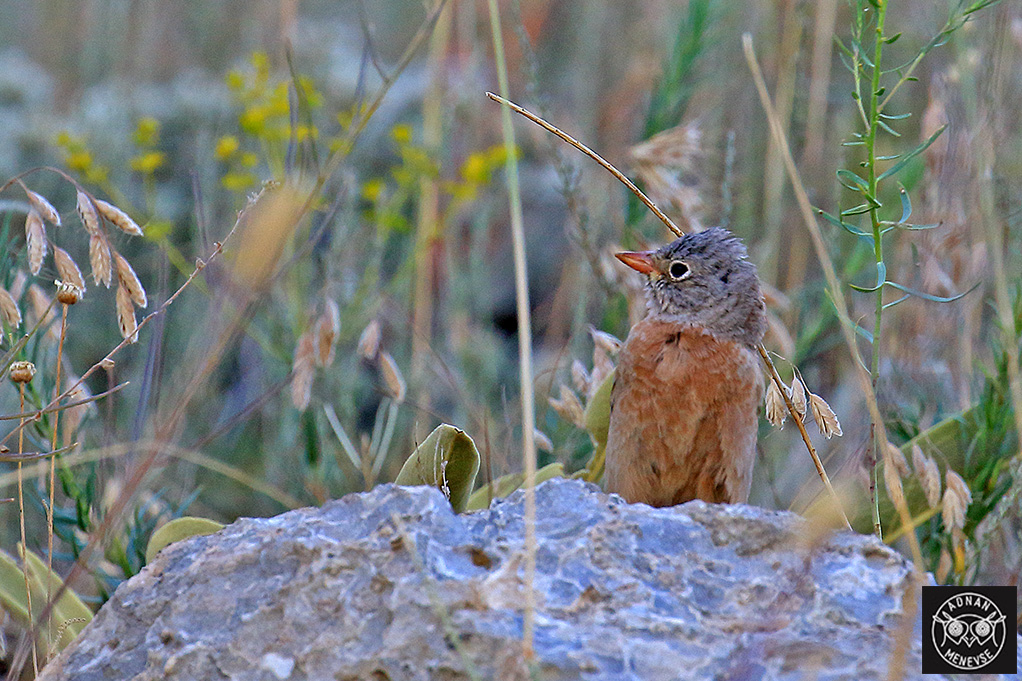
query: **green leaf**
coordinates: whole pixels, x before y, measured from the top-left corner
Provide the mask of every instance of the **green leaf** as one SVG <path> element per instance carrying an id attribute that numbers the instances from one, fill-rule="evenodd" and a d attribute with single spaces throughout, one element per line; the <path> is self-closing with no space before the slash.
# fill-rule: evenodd
<path id="1" fill-rule="evenodd" d="M 872 243 L 873 236 L 866 232 L 857 229 L 846 223 L 833 215 L 826 212 L 821 209 L 817 208 L 816 212 L 828 222 L 858 237 L 861 237 L 867 239 Z"/>
<path id="2" fill-rule="evenodd" d="M 836 171 L 839 182 L 848 189 L 865 193 L 869 191 L 869 185 L 867 181 L 857 174 L 845 169 L 840 169 Z"/>
<path id="3" fill-rule="evenodd" d="M 908 118 L 912 116 L 912 113 L 897 114 L 893 114 L 879 113 L 880 117 L 887 120 L 903 120 Z"/>
<path id="4" fill-rule="evenodd" d="M 895 306 L 908 299 L 910 296 L 907 294 L 893 301 L 886 303 L 882 305 L 882 310 L 886 310 Z"/>
<path id="5" fill-rule="evenodd" d="M 901 36 L 903 32 L 899 32 L 891 36 L 883 39 L 883 42 L 887 44 L 892 44 L 898 40 Z"/>
<path id="6" fill-rule="evenodd" d="M 881 120 L 877 119 L 877 123 L 879 127 L 895 137 L 901 137 L 901 134 L 896 131 Z"/>
<path id="7" fill-rule="evenodd" d="M 875 292 L 881 288 L 886 283 L 886 267 L 885 263 L 881 261 L 876 263 L 877 273 L 877 282 L 875 286 L 869 287 L 863 287 L 853 284 L 849 284 L 850 287 L 857 291 L 864 292 Z"/>
<path id="8" fill-rule="evenodd" d="M 891 281 L 886 281 L 886 285 L 901 291 L 910 295 L 916 297 L 933 302 L 944 303 L 952 302 L 961 298 L 974 290 L 979 286 L 980 282 L 978 282 L 965 292 L 958 294 L 954 296 L 946 297 L 937 296 L 916 290 Z"/>
<path id="9" fill-rule="evenodd" d="M 941 226 L 942 223 L 919 224 L 901 223 L 894 223 L 891 227 L 908 231 L 923 231 L 935 228 Z"/>
<path id="10" fill-rule="evenodd" d="M 899 224 L 904 223 L 908 220 L 912 213 L 912 207 L 910 198 L 907 191 L 904 186 L 899 183 L 899 194 L 903 210 L 901 218 L 899 220 Z"/>
<path id="11" fill-rule="evenodd" d="M 874 341 L 874 337 L 872 333 L 868 330 L 858 324 L 853 323 L 853 328 L 855 333 L 866 339 L 871 345 Z"/>
<path id="12" fill-rule="evenodd" d="M 584 424 L 596 445 L 606 445 L 609 431 L 610 401 L 614 381 L 615 371 L 611 371 L 601 383 L 586 406 Z"/>
<path id="13" fill-rule="evenodd" d="M 480 456 L 473 440 L 462 430 L 447 424 L 441 424 L 421 443 L 403 465 L 395 481 L 399 485 L 424 485 L 436 487 L 445 493 L 456 513 L 465 510 L 479 470 Z"/>
<path id="14" fill-rule="evenodd" d="M 524 473 L 519 472 L 505 475 L 478 489 L 470 495 L 464 509 L 466 511 L 482 510 L 488 508 L 491 500 L 505 497 L 521 487 L 524 483 L 525 477 Z M 565 477 L 564 465 L 558 461 L 539 469 L 536 473 L 535 481 L 537 485 L 547 480 L 557 477 Z"/>
<path id="15" fill-rule="evenodd" d="M 867 202 L 846 210 L 841 211 L 840 214 L 842 217 L 847 216 L 863 214 L 868 212 L 875 207 L 872 203 Z"/>
<path id="16" fill-rule="evenodd" d="M 909 161 L 927 149 L 943 132 L 947 128 L 946 124 L 942 126 L 925 141 L 914 149 L 906 153 L 900 161 L 884 172 L 877 178 L 878 182 L 897 173 L 907 165 Z"/>
<path id="17" fill-rule="evenodd" d="M 225 525 L 206 518 L 188 516 L 184 516 L 170 521 L 155 531 L 151 536 L 146 549 L 146 563 L 152 563 L 159 551 L 171 544 L 195 536 L 202 536 L 212 534 L 222 529 Z"/>

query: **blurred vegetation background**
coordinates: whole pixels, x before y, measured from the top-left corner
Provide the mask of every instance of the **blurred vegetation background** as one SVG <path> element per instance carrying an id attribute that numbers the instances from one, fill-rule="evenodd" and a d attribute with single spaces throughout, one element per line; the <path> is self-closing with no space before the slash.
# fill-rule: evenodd
<path id="1" fill-rule="evenodd" d="M 130 386 L 92 405 L 61 465 L 58 525 L 62 565 L 83 547 L 146 453 L 160 450 L 96 570 L 100 587 L 82 578 L 72 587 L 96 598 L 141 567 L 147 537 L 158 523 L 183 512 L 225 521 L 317 503 L 393 479 L 404 460 L 439 422 L 453 423 L 473 436 L 482 456 L 481 482 L 520 468 L 521 437 L 513 274 L 499 111 L 483 94 L 497 87 L 485 2 L 449 0 L 431 24 L 437 4 L 415 0 L 224 0 L 220 2 L 8 0 L 0 8 L 0 178 L 46 164 L 66 169 L 94 194 L 123 208 L 144 227 L 146 238 L 116 241 L 158 306 L 231 228 L 247 197 L 269 180 L 318 177 L 332 152 L 341 163 L 326 177 L 312 211 L 281 244 L 272 279 L 240 299 L 225 265 L 245 247 L 235 243 L 107 369 L 86 382 L 93 395 L 125 380 Z M 787 378 L 796 365 L 809 388 L 829 401 L 843 423 L 844 437 L 817 443 L 834 478 L 865 490 L 870 422 L 811 246 L 742 54 L 741 35 L 750 31 L 810 200 L 829 212 L 852 205 L 835 172 L 860 167 L 861 147 L 845 145 L 859 128 L 853 81 L 834 39 L 848 41 L 856 5 L 841 1 L 509 0 L 501 4 L 512 97 L 599 151 L 640 183 L 685 228 L 724 225 L 743 238 L 766 286 L 772 326 L 767 342 Z M 944 450 L 927 446 L 924 455 L 962 475 L 974 495 L 963 537 L 953 538 L 935 503 L 918 518 L 933 570 L 944 560 L 942 580 L 1015 584 L 1021 568 L 1018 449 L 1008 384 L 1017 355 L 1022 169 L 1022 5 L 1005 1 L 979 12 L 924 58 L 890 104 L 899 134 L 878 137 L 878 154 L 904 154 L 946 124 L 944 135 L 907 165 L 898 178 L 914 202 L 913 220 L 938 227 L 892 236 L 885 258 L 889 278 L 941 297 L 977 289 L 951 304 L 910 298 L 885 316 L 879 398 L 893 441 L 899 445 L 950 418 L 963 426 Z M 539 461 L 579 470 L 593 453 L 589 435 L 547 401 L 567 385 L 585 396 L 594 348 L 590 325 L 623 339 L 642 309 L 636 279 L 610 257 L 615 248 L 659 244 L 671 236 L 608 173 L 521 119 L 516 124 L 527 237 L 539 429 L 548 439 Z M 751 502 L 770 508 L 804 510 L 822 487 L 794 429 L 773 430 L 764 420 Z M 79 376 L 120 341 L 112 292 L 94 286 L 69 314 L 66 362 Z M 884 61 L 892 67 L 910 62 L 962 5 L 928 0 L 891 2 Z M 841 280 L 867 287 L 877 280 L 870 244 L 820 220 Z M 50 239 L 84 263 L 88 240 L 75 224 L 73 188 L 53 174 L 36 173 L 25 182 L 56 205 L 67 222 Z M 22 195 L 11 189 L 0 197 L 7 237 L 0 273 L 8 289 L 24 266 Z M 45 552 L 42 467 L 30 467 L 29 546 Z M 337 320 L 330 361 L 314 367 L 302 353 L 302 334 L 329 331 Z M 12 551 L 18 539 L 17 503 L 0 504 L 0 546 Z M 856 322 L 870 328 L 873 297 L 845 289 Z M 1003 328 L 994 300 L 998 284 L 1016 301 L 1015 328 Z M 55 348 L 40 339 L 25 350 L 41 368 L 53 363 Z M 17 389 L 0 387 L 0 413 L 18 414 Z M 14 467 L 3 464 L 0 497 L 14 497 Z M 354 130 L 381 88 L 389 88 L 359 135 Z M 38 392 L 53 395 L 52 368 L 47 368 Z M 419 34 L 425 37 L 405 65 L 400 60 Z M 48 292 L 55 271 L 48 262 L 40 278 Z M 31 448 L 49 448 L 41 434 Z"/>

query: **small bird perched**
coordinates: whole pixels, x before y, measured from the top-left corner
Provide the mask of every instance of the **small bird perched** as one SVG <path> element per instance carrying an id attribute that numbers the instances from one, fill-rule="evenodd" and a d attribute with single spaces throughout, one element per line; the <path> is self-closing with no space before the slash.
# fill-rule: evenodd
<path id="1" fill-rule="evenodd" d="M 606 489 L 632 502 L 666 507 L 697 498 L 709 502 L 741 503 L 748 500 L 757 439 L 758 409 L 764 386 L 755 350 L 766 330 L 765 308 L 755 266 L 747 260 L 747 251 L 739 239 L 720 227 L 689 234 L 654 251 L 617 253 L 617 259 L 646 276 L 647 317 L 633 326 L 621 350 L 612 392 L 606 459 Z"/>

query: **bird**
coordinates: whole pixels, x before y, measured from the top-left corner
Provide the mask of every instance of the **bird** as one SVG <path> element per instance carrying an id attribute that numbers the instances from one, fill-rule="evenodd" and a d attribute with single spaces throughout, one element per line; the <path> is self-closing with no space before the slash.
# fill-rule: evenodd
<path id="1" fill-rule="evenodd" d="M 727 229 L 716 227 L 688 234 L 655 250 L 616 253 L 618 260 L 646 276 L 644 291 L 647 315 L 633 326 L 621 348 L 612 389 L 605 469 L 607 491 L 622 496 L 627 502 L 662 507 L 697 499 L 713 503 L 746 503 L 749 497 L 756 448 L 759 405 L 763 396 L 764 382 L 756 351 L 766 332 L 766 314 L 757 271 L 743 243 Z"/>

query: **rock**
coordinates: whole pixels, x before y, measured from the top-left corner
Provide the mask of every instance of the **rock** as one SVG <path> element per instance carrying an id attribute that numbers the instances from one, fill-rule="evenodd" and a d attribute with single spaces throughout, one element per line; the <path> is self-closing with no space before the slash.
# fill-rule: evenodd
<path id="1" fill-rule="evenodd" d="M 46 668 L 40 679 L 297 680 L 528 679 L 521 652 L 524 559 L 521 491 L 485 511 L 458 516 L 437 490 L 383 485 L 369 492 L 266 519 L 242 519 L 213 535 L 196 537 L 168 547 L 136 577 L 123 584 L 74 643 Z M 693 502 L 665 510 L 630 504 L 579 481 L 553 480 L 537 488 L 536 679 L 885 679 L 909 570 L 906 560 L 870 537 L 841 532 L 807 548 L 808 523 L 792 513 Z M 918 623 L 907 663 L 907 678 L 920 679 Z"/>

